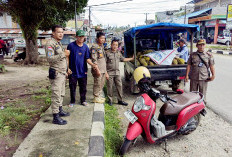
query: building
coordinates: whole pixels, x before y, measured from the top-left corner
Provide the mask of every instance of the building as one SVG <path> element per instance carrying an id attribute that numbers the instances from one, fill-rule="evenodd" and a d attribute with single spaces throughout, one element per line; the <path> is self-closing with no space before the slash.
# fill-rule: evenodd
<path id="1" fill-rule="evenodd" d="M 0 16 L 0 28 L 19 28 L 19 25 L 12 20 L 12 17 L 5 12 L 1 12 L 2 16 Z"/>
<path id="2" fill-rule="evenodd" d="M 175 10 L 171 11 L 167 11 L 161 12 L 156 12 L 156 21 L 157 23 L 162 22 L 172 22 L 173 18 L 174 18 L 174 14 L 175 12 L 179 12 L 179 10 Z"/>
<path id="3" fill-rule="evenodd" d="M 217 38 L 219 34 L 223 34 L 223 32 L 226 28 L 226 19 L 227 9 L 227 5 L 232 3 L 232 0 L 194 0 L 190 3 L 192 3 L 195 5 L 193 13 L 188 15 L 188 23 L 191 24 L 198 24 L 200 27 L 200 32 L 197 36 L 199 37 L 199 35 L 204 38 L 207 39 L 208 37 L 212 37 L 210 38 L 213 39 L 214 43 L 217 43 Z"/>
<path id="4" fill-rule="evenodd" d="M 156 21 L 159 22 L 164 22 L 179 23 L 183 24 L 188 22 L 188 20 L 185 16 L 185 14 L 188 14 L 194 11 L 194 6 L 192 5 L 188 5 L 184 6 L 181 6 L 179 10 L 167 11 L 161 12 L 157 12 L 156 15 Z"/>

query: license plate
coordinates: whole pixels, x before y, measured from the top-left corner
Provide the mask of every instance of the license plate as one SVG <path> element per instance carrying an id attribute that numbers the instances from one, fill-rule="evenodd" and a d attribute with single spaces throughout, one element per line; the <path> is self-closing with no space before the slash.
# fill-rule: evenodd
<path id="1" fill-rule="evenodd" d="M 131 123 L 134 124 L 135 120 L 136 122 L 138 118 L 129 110 L 127 110 L 124 114 Z"/>
<path id="2" fill-rule="evenodd" d="M 168 85 L 172 83 L 171 82 L 170 80 L 165 80 L 167 81 L 157 81 L 156 80 L 155 85 L 159 85 L 168 84 Z"/>

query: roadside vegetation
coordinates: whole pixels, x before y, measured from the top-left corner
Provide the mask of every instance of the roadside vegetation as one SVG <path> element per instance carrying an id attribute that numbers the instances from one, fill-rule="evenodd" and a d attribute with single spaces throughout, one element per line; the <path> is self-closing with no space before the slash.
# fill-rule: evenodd
<path id="1" fill-rule="evenodd" d="M 51 94 L 50 89 L 45 89 L 43 88 L 31 94 L 31 96 L 27 98 L 19 99 L 16 101 L 10 102 L 5 104 L 1 106 L 0 119 L 0 134 L 4 136 L 17 131 L 26 125 L 30 120 L 44 112 L 49 106 L 51 102 L 50 97 Z M 38 105 L 32 105 L 35 103 L 33 103 L 29 105 L 28 106 L 27 101 L 31 102 L 35 101 L 37 102 L 36 104 Z"/>
<path id="2" fill-rule="evenodd" d="M 0 139 L 1 143 L 0 148 L 0 156 L 11 156 L 15 151 L 19 145 L 28 134 L 43 114 L 51 104 L 51 98 L 50 100 L 51 92 L 50 88 L 47 81 L 41 81 L 31 84 L 23 85 L 23 86 L 13 89 L 4 90 L 4 87 L 0 91 L 0 99 L 1 97 L 0 105 L 1 109 L 0 110 Z"/>
<path id="3" fill-rule="evenodd" d="M 0 64 L 0 73 L 2 73 L 6 72 L 6 70 L 4 64 Z"/>
<path id="4" fill-rule="evenodd" d="M 226 45 L 220 44 L 222 45 L 216 44 L 218 45 L 214 44 L 206 44 L 206 48 L 205 46 L 206 49 L 219 50 L 231 50 L 232 48 L 230 45 L 229 47 Z M 193 47 L 196 46 L 196 43 L 193 43 Z M 190 48 L 190 43 L 188 43 L 188 48 Z M 177 45 L 176 47 L 178 47 Z"/>
<path id="5" fill-rule="evenodd" d="M 206 49 L 207 48 L 214 50 L 227 50 L 231 49 L 231 48 L 225 45 L 219 45 L 221 46 L 217 45 L 206 45 Z"/>
<path id="6" fill-rule="evenodd" d="M 114 106 L 110 106 L 108 103 L 105 103 L 105 128 L 104 132 L 105 148 L 105 156 L 108 157 L 117 157 L 119 156 L 118 153 L 121 145 L 123 141 L 122 128 L 121 130 L 120 120 L 118 116 L 119 115 L 116 107 Z M 104 91 L 106 94 L 106 87 L 104 87 Z M 105 101 L 107 102 L 107 100 Z"/>

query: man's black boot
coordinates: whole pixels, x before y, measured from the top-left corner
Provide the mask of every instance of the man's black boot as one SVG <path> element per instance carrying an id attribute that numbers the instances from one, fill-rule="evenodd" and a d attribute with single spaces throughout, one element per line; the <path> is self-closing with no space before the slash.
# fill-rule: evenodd
<path id="1" fill-rule="evenodd" d="M 118 105 L 119 104 L 126 106 L 129 104 L 123 101 L 118 101 Z"/>
<path id="2" fill-rule="evenodd" d="M 70 116 L 70 113 L 68 112 L 63 111 L 62 106 L 60 106 L 59 109 L 59 116 L 61 117 L 65 117 Z"/>
<path id="3" fill-rule="evenodd" d="M 58 113 L 57 114 L 53 114 L 53 124 L 63 125 L 67 124 L 67 121 L 62 119 L 62 117 L 61 119 Z"/>

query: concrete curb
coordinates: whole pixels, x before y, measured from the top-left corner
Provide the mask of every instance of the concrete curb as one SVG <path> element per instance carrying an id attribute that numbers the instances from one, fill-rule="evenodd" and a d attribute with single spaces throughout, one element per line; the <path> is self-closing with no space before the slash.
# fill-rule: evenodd
<path id="1" fill-rule="evenodd" d="M 232 52 L 228 51 L 218 50 L 213 50 L 212 52 L 214 53 L 226 55 L 232 55 Z"/>
<path id="2" fill-rule="evenodd" d="M 104 157 L 105 146 L 104 145 L 104 110 L 104 104 L 96 103 L 95 103 L 93 115 L 92 122 L 93 120 L 92 126 L 91 133 L 90 137 L 89 146 L 88 156 L 91 157 Z"/>

